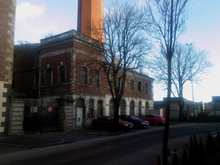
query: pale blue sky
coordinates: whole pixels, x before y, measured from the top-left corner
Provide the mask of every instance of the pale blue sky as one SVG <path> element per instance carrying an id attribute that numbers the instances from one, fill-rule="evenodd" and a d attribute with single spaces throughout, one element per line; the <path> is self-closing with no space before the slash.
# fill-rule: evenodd
<path id="1" fill-rule="evenodd" d="M 220 90 L 219 86 L 220 80 L 219 74 L 220 70 L 220 44 L 219 40 L 220 36 L 220 9 L 219 11 L 220 4 L 220 0 L 189 0 L 186 8 L 188 12 L 188 19 L 186 23 L 187 27 L 187 32 L 178 39 L 183 43 L 194 43 L 196 47 L 201 48 L 199 49 L 209 51 L 210 59 L 215 65 L 210 70 L 210 74 L 205 76 L 203 81 L 200 85 L 194 84 L 194 100 L 208 102 L 212 100 L 212 96 L 220 96 Z M 19 40 L 25 40 L 34 43 L 40 42 L 40 39 L 49 33 L 58 34 L 72 29 L 76 29 L 77 25 L 77 6 L 78 0 L 17 0 L 17 5 L 15 27 L 15 44 Z M 166 91 L 161 90 L 160 85 L 154 84 L 154 100 L 162 100 L 166 95 Z M 192 100 L 192 92 L 191 83 L 189 82 L 184 87 L 184 97 L 189 100 Z M 120 0 L 120 2 L 139 2 L 139 4 L 145 0 Z M 104 4 L 108 4 L 109 0 L 104 0 Z"/>

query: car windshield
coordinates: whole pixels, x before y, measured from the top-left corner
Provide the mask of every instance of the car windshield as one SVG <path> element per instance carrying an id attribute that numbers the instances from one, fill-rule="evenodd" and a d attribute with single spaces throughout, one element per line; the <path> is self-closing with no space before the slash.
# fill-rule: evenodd
<path id="1" fill-rule="evenodd" d="M 161 116 L 157 115 L 155 115 L 159 118 L 163 118 Z"/>
<path id="2" fill-rule="evenodd" d="M 133 120 L 137 120 L 138 118 L 134 116 L 130 116 Z"/>

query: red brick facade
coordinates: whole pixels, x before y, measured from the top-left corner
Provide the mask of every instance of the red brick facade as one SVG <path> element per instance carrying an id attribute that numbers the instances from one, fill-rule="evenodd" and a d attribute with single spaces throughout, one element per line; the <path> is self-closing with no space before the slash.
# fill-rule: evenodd
<path id="1" fill-rule="evenodd" d="M 15 46 L 15 67 L 14 72 L 15 92 L 23 92 L 30 97 L 38 97 L 31 94 L 35 93 L 31 90 L 34 88 L 34 73 L 39 73 L 40 84 L 39 85 L 39 96 L 58 95 L 63 93 L 67 93 L 67 89 L 70 90 L 69 93 L 79 94 L 84 93 L 90 95 L 103 95 L 110 94 L 107 81 L 104 72 L 100 72 L 100 86 L 94 86 L 93 79 L 94 81 L 94 71 L 99 69 L 99 65 L 96 61 L 99 56 L 98 51 L 94 50 L 92 51 L 90 47 L 86 46 L 83 44 L 79 43 L 79 39 L 76 31 L 72 30 L 65 33 L 69 35 L 69 38 L 59 39 L 63 34 L 58 35 L 50 38 L 41 40 L 41 44 L 32 44 Z M 133 73 L 129 73 L 127 77 L 125 93 L 124 94 L 125 97 L 135 97 L 147 99 L 152 100 L 153 98 L 152 87 L 153 79 L 144 75 L 135 72 Z M 81 69 L 83 66 L 87 68 L 88 84 L 81 84 L 80 80 L 81 74 Z M 60 83 L 58 75 L 59 75 L 59 66 L 61 65 L 65 66 L 65 82 Z M 46 85 L 46 70 L 48 67 L 52 69 L 51 85 Z M 39 69 L 36 65 L 36 54 L 40 54 L 39 65 Z M 130 81 L 132 78 L 134 81 L 134 90 L 130 90 Z M 138 84 L 139 80 L 141 83 L 141 93 L 138 89 Z M 148 93 L 145 92 L 145 83 L 149 84 L 148 85 Z"/>
<path id="2" fill-rule="evenodd" d="M 78 18 L 77 31 L 90 37 L 94 39 L 95 39 L 103 41 L 104 39 L 104 33 L 102 32 L 101 31 L 103 24 L 103 0 L 78 0 Z"/>

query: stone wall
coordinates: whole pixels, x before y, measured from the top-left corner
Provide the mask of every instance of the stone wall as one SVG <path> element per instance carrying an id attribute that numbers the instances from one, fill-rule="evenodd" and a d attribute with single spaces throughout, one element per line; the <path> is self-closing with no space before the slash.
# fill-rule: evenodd
<path id="1" fill-rule="evenodd" d="M 15 8 L 16 0 L 0 0 L 0 136 L 2 136 L 7 135 L 8 129 L 8 123 L 9 105 L 8 94 L 9 96 L 11 92 L 12 76 L 13 64 L 14 38 L 14 28 L 15 12 Z"/>

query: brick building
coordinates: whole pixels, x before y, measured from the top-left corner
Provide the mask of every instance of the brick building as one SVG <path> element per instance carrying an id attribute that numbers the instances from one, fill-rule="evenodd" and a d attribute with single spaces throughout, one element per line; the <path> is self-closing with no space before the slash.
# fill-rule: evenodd
<path id="1" fill-rule="evenodd" d="M 99 52 L 94 44 L 98 41 L 103 41 L 104 37 L 104 33 L 96 34 L 97 30 L 93 27 L 100 27 L 103 17 L 103 4 L 102 0 L 79 0 L 78 15 L 78 30 L 72 30 L 50 37 L 41 40 L 40 44 L 34 44 L 16 45 L 14 53 L 15 62 L 14 66 L 14 93 L 23 93 L 26 98 L 30 98 L 47 101 L 55 100 L 62 97 L 71 97 L 74 101 L 71 109 L 65 114 L 65 118 L 68 118 L 68 126 L 72 129 L 77 129 L 84 128 L 85 125 L 89 126 L 91 123 L 91 119 L 103 115 L 113 115 L 114 113 L 113 105 L 108 83 L 105 74 L 99 69 L 100 67 L 97 61 L 104 60 L 104 54 Z M 145 75 L 133 71 L 127 73 L 125 89 L 120 109 L 120 114 L 129 114 L 138 116 L 145 114 L 145 109 L 153 109 L 153 83 L 154 79 Z"/>
<path id="2" fill-rule="evenodd" d="M 14 30 L 15 10 L 15 5 L 16 1 L 14 0 L 0 0 L 0 136 L 5 135 L 6 135 L 9 127 L 9 103 L 8 96 L 9 96 L 11 92 L 13 63 L 13 56 L 14 46 L 13 42 L 14 34 Z"/>
<path id="3" fill-rule="evenodd" d="M 15 45 L 15 50 L 14 89 L 15 93 L 24 93 L 27 98 L 44 98 L 45 100 L 49 100 L 64 97 L 72 97 L 74 100 L 72 121 L 75 129 L 77 124 L 81 128 L 81 124 L 76 122 L 76 116 L 82 114 L 77 112 L 84 109 L 88 124 L 90 123 L 90 119 L 97 117 L 100 115 L 113 115 L 111 97 L 107 80 L 104 73 L 99 69 L 100 65 L 94 61 L 98 60 L 102 60 L 104 59 L 103 55 L 93 48 L 89 46 L 89 42 L 93 39 L 75 30 L 70 30 L 70 31 L 51 37 L 44 39 L 42 39 L 40 44 Z M 120 114 L 132 114 L 137 116 L 145 114 L 145 109 L 153 109 L 153 79 L 145 75 L 135 72 L 128 72 L 127 77 L 127 81 L 125 86 L 125 90 L 122 102 Z"/>

